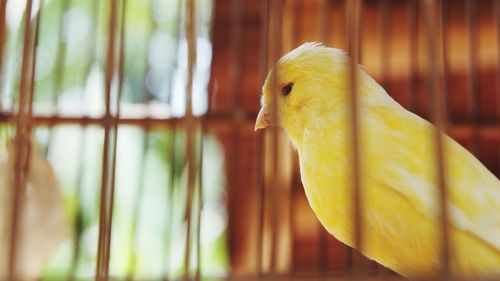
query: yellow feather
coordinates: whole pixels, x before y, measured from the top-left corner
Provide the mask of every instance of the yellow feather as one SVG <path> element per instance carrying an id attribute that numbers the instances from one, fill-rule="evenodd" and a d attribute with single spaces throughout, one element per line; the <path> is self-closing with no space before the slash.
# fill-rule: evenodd
<path id="1" fill-rule="evenodd" d="M 434 138 L 435 127 L 416 115 L 406 110 L 391 98 L 363 69 L 359 67 L 360 142 L 363 228 L 363 254 L 375 260 L 408 278 L 433 276 L 439 272 L 439 246 L 440 240 L 438 192 Z M 263 88 L 262 107 L 256 128 L 264 127 L 261 115 L 277 107 L 279 119 L 274 121 L 284 128 L 299 154 L 301 178 L 310 205 L 325 228 L 339 240 L 349 245 L 353 245 L 352 196 L 352 176 L 349 135 L 347 56 L 341 50 L 325 47 L 315 43 L 306 43 L 283 57 L 269 75 Z M 448 136 L 443 135 L 444 142 L 445 172 L 448 191 L 449 225 L 452 273 L 462 277 L 490 277 L 500 274 L 500 181 L 469 152 Z M 280 88 L 291 83 L 293 87 L 289 95 L 284 95 Z M 272 95 L 278 95 L 276 107 L 272 106 Z"/>

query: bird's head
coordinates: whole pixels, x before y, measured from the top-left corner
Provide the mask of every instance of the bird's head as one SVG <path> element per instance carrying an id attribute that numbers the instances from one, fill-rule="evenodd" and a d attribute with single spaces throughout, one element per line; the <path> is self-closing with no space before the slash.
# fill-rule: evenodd
<path id="1" fill-rule="evenodd" d="M 342 50 L 326 47 L 318 43 L 305 43 L 282 57 L 268 75 L 262 90 L 261 108 L 256 121 L 255 130 L 273 126 L 283 127 L 292 140 L 302 132 L 305 127 L 326 115 L 324 111 L 330 111 L 336 108 L 336 104 L 346 103 L 346 92 L 347 56 Z"/>

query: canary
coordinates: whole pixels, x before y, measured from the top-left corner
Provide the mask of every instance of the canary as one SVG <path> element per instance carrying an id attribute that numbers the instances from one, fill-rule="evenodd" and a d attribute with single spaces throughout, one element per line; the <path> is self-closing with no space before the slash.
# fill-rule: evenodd
<path id="1" fill-rule="evenodd" d="M 360 250 L 363 254 L 409 279 L 436 276 L 441 270 L 440 248 L 441 238 L 438 174 L 436 165 L 435 126 L 404 108 L 388 95 L 385 91 L 361 66 L 357 66 L 359 133 L 360 176 L 361 188 L 362 246 Z M 350 121 L 349 58 L 341 49 L 329 48 L 317 43 L 306 43 L 282 57 L 268 75 L 262 89 L 261 109 L 256 120 L 255 130 L 276 125 L 284 129 L 299 156 L 301 178 L 308 201 L 316 216 L 329 233 L 347 245 L 354 246 L 354 229 L 352 197 L 353 179 Z M 458 143 L 440 131 L 443 141 L 444 173 L 448 196 L 446 206 L 449 211 L 448 229 L 449 235 L 449 268 L 452 275 L 463 277 L 498 277 L 500 273 L 500 184 L 497 178 L 470 153 Z"/>

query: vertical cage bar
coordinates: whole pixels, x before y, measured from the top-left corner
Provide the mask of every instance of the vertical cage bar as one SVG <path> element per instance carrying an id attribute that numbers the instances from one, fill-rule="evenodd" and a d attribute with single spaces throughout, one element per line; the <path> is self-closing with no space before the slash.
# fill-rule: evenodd
<path id="1" fill-rule="evenodd" d="M 498 111 L 497 109 L 497 114 L 500 113 L 500 0 L 495 0 L 494 7 L 494 18 L 496 38 L 496 46 L 497 54 L 496 52 L 497 57 L 495 69 L 496 69 L 496 87 L 497 105 Z"/>
<path id="2" fill-rule="evenodd" d="M 109 268 L 111 241 L 115 181 L 117 134 L 117 126 L 116 117 L 119 116 L 121 90 L 122 84 L 124 36 L 124 18 L 125 0 L 121 1 L 121 6 L 118 6 L 117 0 L 112 0 L 110 4 L 110 10 L 107 51 L 105 75 L 106 105 L 104 131 L 104 145 L 101 181 L 100 217 L 99 226 L 98 249 L 96 273 L 96 280 L 108 280 L 109 276 Z M 115 56 L 116 26 L 118 22 L 117 8 L 119 9 L 121 22 L 119 33 L 118 69 L 115 69 Z M 116 104 L 112 105 L 112 90 L 113 76 L 117 73 L 117 96 L 115 100 Z M 114 107 L 117 112 L 113 112 Z"/>
<path id="3" fill-rule="evenodd" d="M 229 5 L 230 13 L 229 44 L 229 59 L 228 72 L 232 96 L 231 103 L 230 148 L 228 155 L 228 183 L 226 191 L 230 200 L 228 200 L 228 208 L 230 212 L 239 208 L 237 207 L 231 198 L 236 198 L 239 184 L 238 179 L 240 178 L 238 173 L 240 148 L 240 133 L 241 121 L 243 113 L 241 107 L 242 78 L 241 76 L 243 52 L 243 31 L 242 24 L 244 23 L 243 16 L 242 0 L 225 1 Z M 241 248 L 237 246 L 230 251 L 238 252 Z M 235 245 L 237 240 L 231 239 L 231 244 Z M 242 239 L 241 244 L 248 243 Z"/>
<path id="4" fill-rule="evenodd" d="M 326 43 L 330 37 L 330 31 L 329 27 L 331 10 L 332 0 L 321 0 L 321 6 L 319 19 L 320 29 L 320 41 L 326 44 Z M 327 266 L 326 262 L 327 254 L 327 235 L 329 235 L 325 230 L 323 226 L 319 222 L 318 227 L 319 234 L 318 235 L 318 247 L 317 260 L 318 258 L 317 267 L 319 274 L 324 274 Z"/>
<path id="5" fill-rule="evenodd" d="M 495 71 L 496 79 L 495 77 L 496 85 L 496 95 L 495 93 L 496 101 L 496 117 L 498 121 L 500 114 L 500 0 L 495 0 L 494 5 L 494 9 L 493 14 L 495 27 L 496 47 L 496 58 Z M 500 159 L 500 152 L 498 156 Z M 500 167 L 499 168 L 500 171 Z"/>
<path id="6" fill-rule="evenodd" d="M 477 70 L 477 55 L 478 51 L 477 40 L 477 5 L 476 0 L 466 0 L 465 5 L 466 16 L 467 50 L 467 76 L 468 84 L 467 82 L 468 104 L 468 112 L 472 122 L 472 144 L 471 151 L 479 158 L 479 132 L 477 127 L 479 110 L 479 94 Z"/>
<path id="7" fill-rule="evenodd" d="M 293 244 L 292 222 L 293 190 L 293 178 L 294 158 L 293 150 L 290 143 L 283 130 L 280 130 L 278 141 L 277 154 L 280 161 L 275 176 L 278 182 L 278 188 L 275 196 L 276 212 L 277 219 L 276 224 L 276 237 L 279 237 L 276 241 L 276 272 L 282 274 L 291 275 L 293 270 L 292 266 Z M 294 48 L 293 43 L 297 37 L 296 31 L 292 28 L 297 25 L 296 10 L 296 6 L 290 1 L 283 1 L 281 4 L 281 17 L 279 25 L 281 35 L 279 39 L 281 42 L 281 51 L 286 52 Z M 318 21 L 319 30 L 322 22 Z M 280 52 L 277 59 L 284 54 Z M 317 7 L 320 4 L 316 3 Z"/>
<path id="8" fill-rule="evenodd" d="M 362 62 L 362 51 L 361 47 L 362 45 L 363 23 L 363 19 L 362 15 L 363 9 L 363 0 L 356 0 L 352 1 L 348 0 L 346 1 L 350 3 L 345 3 L 345 7 L 348 11 L 346 18 L 347 21 L 346 26 L 347 45 L 348 50 L 352 49 L 352 51 L 355 51 L 355 63 L 358 64 Z"/>
<path id="9" fill-rule="evenodd" d="M 432 115 L 433 121 L 436 127 L 433 138 L 435 149 L 437 179 L 437 183 L 439 190 L 439 199 L 438 197 L 440 219 L 439 232 L 439 248 L 440 260 L 441 266 L 440 271 L 442 277 L 447 278 L 450 273 L 450 269 L 449 260 L 450 256 L 449 249 L 448 217 L 447 198 L 447 187 L 445 171 L 445 160 L 442 130 L 446 128 L 446 115 L 444 104 L 444 96 L 443 85 L 444 75 L 443 71 L 444 67 L 443 56 L 443 37 L 442 22 L 440 10 L 440 2 L 436 0 L 427 0 L 423 2 L 424 8 L 424 17 L 427 40 L 427 69 L 430 100 L 432 101 Z"/>
<path id="10" fill-rule="evenodd" d="M 257 275 L 261 276 L 263 272 L 263 251 L 264 241 L 263 237 L 264 233 L 264 220 L 265 214 L 264 210 L 265 202 L 265 186 L 264 171 L 265 159 L 264 138 L 263 134 L 258 134 L 257 138 L 258 144 L 258 160 L 256 161 L 258 197 L 257 206 L 258 213 L 257 242 Z M 265 80 L 267 72 L 267 68 L 269 59 L 269 52 L 268 48 L 269 44 L 268 36 L 269 32 L 269 19 L 270 3 L 266 0 L 261 0 L 260 5 L 260 19 L 261 23 L 260 28 L 260 44 L 259 48 L 260 58 L 260 76 L 262 84 Z"/>
<path id="11" fill-rule="evenodd" d="M 361 177 L 361 160 L 359 148 L 360 142 L 359 102 L 358 89 L 358 66 L 360 51 L 360 19 L 362 0 L 349 0 L 346 4 L 347 26 L 347 40 L 350 57 L 348 62 L 349 66 L 349 109 L 350 131 L 350 142 L 351 168 L 353 181 L 352 182 L 352 219 L 354 222 L 353 237 L 353 246 L 361 252 L 363 248 L 362 209 L 361 211 L 362 197 L 361 190 L 362 186 Z M 359 277 L 362 275 L 362 270 L 361 255 L 354 253 L 352 268 L 354 274 Z"/>
<path id="12" fill-rule="evenodd" d="M 192 95 L 195 65 L 196 65 L 196 9 L 195 11 L 196 0 L 187 0 L 187 11 L 186 34 L 188 53 L 188 71 L 185 94 L 186 105 L 185 112 L 184 125 L 186 129 L 186 134 L 187 138 L 186 145 L 187 177 L 187 187 L 186 220 L 187 227 L 186 232 L 186 238 L 184 262 L 184 278 L 188 278 L 189 274 L 189 267 L 191 255 L 192 215 L 193 202 L 195 179 L 195 160 L 193 148 L 194 147 L 195 129 L 195 122 L 192 111 Z"/>
<path id="13" fill-rule="evenodd" d="M 105 250 L 106 244 L 105 239 L 107 230 L 106 227 L 106 213 L 108 210 L 107 203 L 108 205 L 108 187 L 109 153 L 110 131 L 111 108 L 110 104 L 111 100 L 111 86 L 114 63 L 115 39 L 116 3 L 117 0 L 110 0 L 110 16 L 108 26 L 109 26 L 107 48 L 107 57 L 105 73 L 106 112 L 105 113 L 107 122 L 104 127 L 104 135 L 103 156 L 101 178 L 101 188 L 100 211 L 99 225 L 98 246 L 97 255 L 96 280 L 103 280 L 107 279 L 106 273 L 104 271 L 104 263 L 106 248 Z"/>
<path id="14" fill-rule="evenodd" d="M 8 252 L 7 280 L 17 280 L 19 272 L 17 272 L 17 250 L 19 227 L 19 221 L 22 217 L 23 206 L 21 198 L 26 190 L 26 179 L 29 167 L 29 162 L 32 144 L 31 141 L 31 123 L 33 94 L 34 72 L 36 60 L 36 42 L 38 35 L 38 28 L 40 9 L 32 20 L 32 0 L 26 0 L 24 20 L 24 34 L 23 43 L 22 64 L 20 78 L 20 86 L 18 108 L 16 119 L 14 171 L 14 176 L 11 188 L 12 189 L 10 223 L 9 243 Z"/>
<path id="15" fill-rule="evenodd" d="M 3 82 L 3 61 L 4 49 L 6 34 L 6 6 L 7 0 L 0 0 L 0 82 Z M 1 118 L 1 113 L 3 109 L 3 92 L 0 87 L 0 116 Z M 0 122 L 2 121 L 0 117 Z"/>
<path id="16" fill-rule="evenodd" d="M 381 62 L 380 67 L 380 71 L 381 83 L 383 87 L 387 87 L 388 60 L 390 52 L 390 46 L 389 42 L 390 38 L 389 31 L 390 4 L 391 0 L 378 0 L 378 25 L 380 48 L 380 58 Z"/>
<path id="17" fill-rule="evenodd" d="M 318 20 L 319 20 L 320 32 L 320 39 L 322 43 L 326 44 L 330 41 L 331 35 L 331 31 L 329 27 L 329 24 L 331 20 L 331 11 L 332 1 L 334 0 L 321 0 L 320 14 Z M 293 44 L 296 44 L 296 40 L 294 40 Z"/>
<path id="18" fill-rule="evenodd" d="M 233 64 L 229 65 L 231 67 L 229 72 L 231 76 L 233 92 L 232 107 L 233 120 L 238 120 L 242 118 L 241 105 L 241 87 L 240 87 L 242 67 L 243 49 L 244 29 L 242 27 L 245 22 L 244 21 L 243 5 L 242 0 L 233 0 L 230 2 L 231 8 L 231 14 L 230 39 L 232 58 Z"/>
<path id="19" fill-rule="evenodd" d="M 278 229 L 278 200 L 277 196 L 280 183 L 278 177 L 274 176 L 270 182 L 271 186 L 269 190 L 271 238 L 270 267 L 270 273 L 274 275 L 277 271 L 277 243 L 278 239 L 277 235 Z M 277 0 L 272 3 L 270 14 L 272 21 L 271 25 L 272 29 L 269 43 L 271 57 L 273 62 L 277 61 L 281 54 L 282 50 L 282 25 L 283 15 L 282 13 L 284 5 L 283 0 Z M 272 149 L 271 170 L 274 175 L 278 175 L 278 170 L 279 158 L 278 152 L 279 132 L 277 127 L 273 126 L 271 129 L 271 145 Z M 272 80 L 274 83 L 270 86 L 272 87 L 271 100 L 271 118 L 272 122 L 278 122 L 278 99 L 277 95 L 280 85 L 278 85 L 277 69 L 274 70 Z"/>
<path id="20" fill-rule="evenodd" d="M 417 0 L 407 0 L 408 27 L 408 31 L 410 43 L 409 58 L 409 71 L 410 75 L 409 80 L 409 87 L 407 101 L 408 99 L 408 106 L 410 110 L 415 111 L 416 109 L 416 101 L 418 82 L 418 21 L 418 15 L 417 17 L 418 9 L 418 4 Z"/>

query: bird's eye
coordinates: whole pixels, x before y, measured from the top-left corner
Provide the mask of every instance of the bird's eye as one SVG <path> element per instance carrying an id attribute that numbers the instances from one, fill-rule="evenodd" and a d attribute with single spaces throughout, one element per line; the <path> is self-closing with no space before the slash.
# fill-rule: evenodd
<path id="1" fill-rule="evenodd" d="M 293 87 L 293 83 L 288 83 L 288 84 L 282 87 L 281 91 L 283 96 L 288 96 L 291 92 Z"/>

